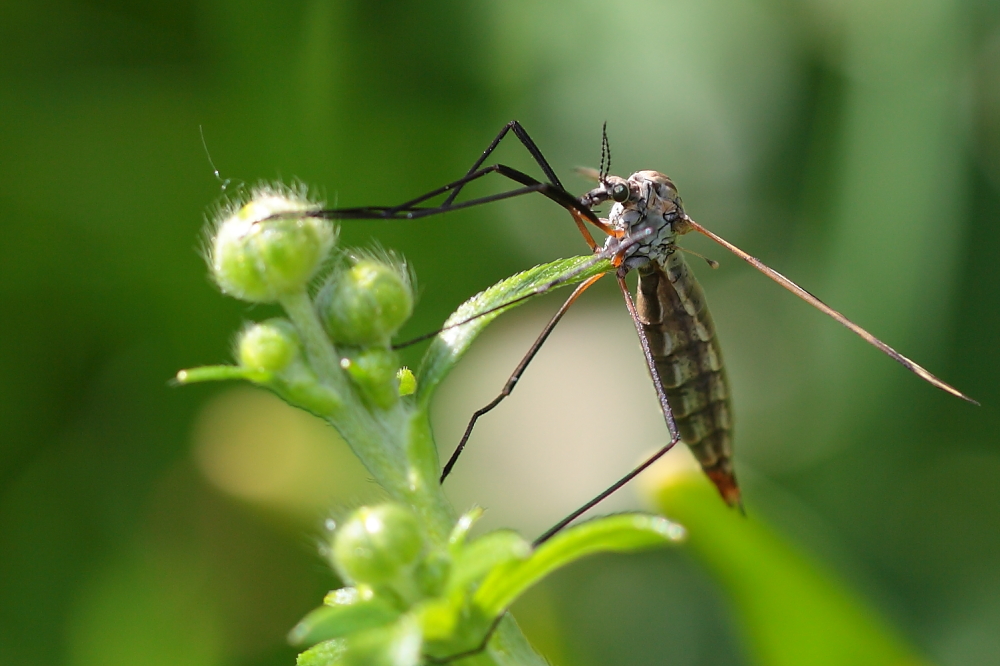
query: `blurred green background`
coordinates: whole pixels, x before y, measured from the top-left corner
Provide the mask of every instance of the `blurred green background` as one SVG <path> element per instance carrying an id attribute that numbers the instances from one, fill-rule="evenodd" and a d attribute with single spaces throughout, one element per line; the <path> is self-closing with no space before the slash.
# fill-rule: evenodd
<path id="1" fill-rule="evenodd" d="M 687 245 L 723 262 L 718 272 L 696 263 L 710 298 L 734 384 L 739 471 L 750 515 L 766 519 L 845 578 L 937 664 L 1000 664 L 1000 381 L 1000 270 L 1000 3 L 973 0 L 547 1 L 307 2 L 45 1 L 3 3 L 0 13 L 0 624 L 0 664 L 193 666 L 294 663 L 283 634 L 335 583 L 316 552 L 323 518 L 380 495 L 327 428 L 247 387 L 170 387 L 167 382 L 179 368 L 226 361 L 240 322 L 274 314 L 221 296 L 208 281 L 199 250 L 205 212 L 222 194 L 199 137 L 199 126 L 230 194 L 261 179 L 301 179 L 338 206 L 395 204 L 460 176 L 507 120 L 520 119 L 572 191 L 588 188 L 571 168 L 598 162 L 601 123 L 607 119 L 615 173 L 654 168 L 675 178 L 692 217 L 754 254 L 984 404 L 977 409 L 931 388 L 719 249 L 693 238 Z M 611 282 L 594 289 L 554 336 L 507 405 L 485 419 L 448 490 L 461 510 L 476 502 L 489 508 L 488 526 L 513 525 L 533 536 L 609 482 L 665 437 L 630 323 Z M 555 664 L 750 664 L 727 601 L 683 551 L 589 560 L 547 582 L 514 608 L 528 635 Z M 417 269 L 422 301 L 404 336 L 433 330 L 462 299 L 521 268 L 586 250 L 564 212 L 539 197 L 413 223 L 345 223 L 342 244 L 394 247 Z M 471 411 L 491 398 L 556 303 L 550 297 L 495 324 L 442 390 L 434 418 L 446 454 Z M 514 142 L 497 159 L 528 170 L 532 163 Z M 627 489 L 609 507 L 635 505 Z"/>

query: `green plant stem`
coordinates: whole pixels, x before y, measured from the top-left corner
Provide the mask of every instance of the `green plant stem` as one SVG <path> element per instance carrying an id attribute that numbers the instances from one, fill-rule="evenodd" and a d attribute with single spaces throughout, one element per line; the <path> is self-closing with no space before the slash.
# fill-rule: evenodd
<path id="1" fill-rule="evenodd" d="M 408 468 L 408 481 L 405 500 L 424 520 L 432 536 L 441 545 L 445 544 L 457 520 L 457 514 L 445 495 L 438 479 L 440 466 L 436 445 L 426 411 L 414 409 L 412 400 L 404 400 L 402 404 L 409 415 L 409 426 L 407 430 L 406 457 Z"/>
<path id="2" fill-rule="evenodd" d="M 425 416 L 414 412 L 411 401 L 402 400 L 387 410 L 373 410 L 361 402 L 340 365 L 339 354 L 329 339 L 306 292 L 302 290 L 282 298 L 281 304 L 298 331 L 309 362 L 321 382 L 344 399 L 327 413 L 320 415 L 337 429 L 376 480 L 393 498 L 410 506 L 425 520 L 432 536 L 440 545 L 444 544 L 457 516 L 441 489 L 437 479 L 438 468 L 436 448 Z"/>
<path id="3" fill-rule="evenodd" d="M 298 330 L 311 365 L 321 381 L 346 398 L 331 414 L 323 415 L 340 433 L 379 484 L 394 498 L 413 508 L 425 523 L 429 536 L 443 546 L 457 518 L 456 512 L 445 496 L 438 481 L 439 459 L 426 412 L 415 409 L 413 400 L 402 400 L 377 418 L 358 399 L 340 366 L 336 350 L 327 336 L 306 293 L 303 291 L 283 299 L 281 304 Z M 499 627 L 496 643 L 500 648 L 491 647 L 479 654 L 460 661 L 465 664 L 481 664 L 485 666 L 508 666 L 543 665 L 544 661 L 532 650 L 515 622 L 509 616 Z"/>
<path id="4" fill-rule="evenodd" d="M 306 353 L 311 365 L 323 381 L 330 381 L 335 383 L 330 387 L 344 393 L 349 392 L 348 380 L 340 369 L 339 362 L 335 349 L 326 334 L 306 290 L 303 289 L 281 298 L 280 303 L 296 327 L 302 340 Z"/>

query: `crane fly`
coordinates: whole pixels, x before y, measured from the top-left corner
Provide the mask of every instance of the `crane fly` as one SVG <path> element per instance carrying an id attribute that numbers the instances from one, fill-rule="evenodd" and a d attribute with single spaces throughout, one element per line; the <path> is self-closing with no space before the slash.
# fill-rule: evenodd
<path id="1" fill-rule="evenodd" d="M 595 257 L 593 262 L 535 289 L 532 293 L 496 307 L 478 316 L 501 309 L 566 283 L 600 260 L 609 259 L 635 328 L 670 436 L 669 442 L 595 498 L 565 518 L 536 540 L 536 544 L 543 542 L 643 471 L 680 441 L 685 441 L 725 501 L 732 506 L 743 506 L 733 467 L 731 394 L 715 329 L 702 289 L 677 245 L 678 237 L 693 231 L 708 237 L 786 289 L 829 316 L 933 386 L 972 403 L 978 403 L 895 350 L 786 277 L 694 221 L 686 212 L 672 179 L 657 171 L 638 171 L 625 178 L 610 174 L 610 152 L 606 131 L 602 135 L 601 169 L 587 172 L 598 185 L 580 197 L 574 197 L 564 187 L 532 139 L 516 120 L 506 124 L 464 177 L 397 206 L 324 209 L 307 214 L 330 219 L 376 219 L 411 220 L 537 192 L 568 210 Z M 566 311 L 602 274 L 583 281 L 553 316 L 510 377 L 497 398 L 473 414 L 463 436 L 442 472 L 441 481 L 450 473 L 467 442 L 479 417 L 493 409 L 513 390 L 523 372 Z M 508 133 L 513 132 L 548 179 L 545 183 L 504 164 L 482 166 Z M 464 186 L 494 172 L 520 185 L 510 190 L 470 200 L 455 201 Z M 633 269 L 638 272 L 638 286 L 634 300 L 624 278 Z M 608 236 L 602 245 L 595 240 L 588 226 L 594 226 Z M 611 201 L 607 218 L 597 217 L 596 207 Z M 443 196 L 443 203 L 427 206 L 427 202 Z M 450 325 L 449 329 L 471 321 L 466 320 Z"/>

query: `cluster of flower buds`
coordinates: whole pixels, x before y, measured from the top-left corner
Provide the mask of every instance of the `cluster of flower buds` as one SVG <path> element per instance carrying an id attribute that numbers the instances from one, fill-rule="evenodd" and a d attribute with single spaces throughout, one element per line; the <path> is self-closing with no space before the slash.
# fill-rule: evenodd
<path id="1" fill-rule="evenodd" d="M 270 186 L 256 188 L 248 199 L 221 209 L 213 225 L 207 251 L 212 277 L 224 293 L 252 303 L 281 303 L 292 319 L 273 319 L 247 327 L 239 337 L 237 356 L 245 377 L 272 389 L 288 401 L 319 414 L 326 414 L 331 402 L 344 398 L 330 393 L 339 387 L 328 375 L 332 368 L 322 360 L 332 358 L 367 407 L 384 410 L 394 407 L 402 393 L 413 392 L 413 375 L 400 368 L 398 356 L 391 349 L 390 339 L 409 318 L 414 304 L 413 279 L 404 262 L 389 253 L 336 251 L 337 230 L 330 221 L 314 214 L 323 207 L 308 198 L 302 188 Z M 308 290 L 325 268 L 327 272 L 315 299 L 309 299 Z M 325 333 L 325 340 L 317 337 L 303 317 L 317 320 Z M 312 314 L 295 309 L 308 299 Z"/>
<path id="2" fill-rule="evenodd" d="M 503 647 L 494 656 L 487 650 L 484 663 L 538 663 L 512 621 L 501 621 L 511 603 L 528 588 L 553 571 L 591 553 L 634 551 L 675 542 L 684 535 L 680 527 L 660 517 L 626 513 L 568 528 L 536 548 L 514 532 L 501 530 L 471 540 L 469 530 L 482 512 L 476 508 L 459 519 L 438 485 L 439 462 L 428 416 L 430 396 L 481 330 L 501 312 L 567 272 L 579 281 L 607 269 L 586 256 L 542 266 L 505 280 L 464 303 L 445 324 L 446 332 L 431 341 L 420 370 L 420 381 L 400 364 L 390 340 L 411 315 L 414 301 L 413 279 L 405 264 L 389 253 L 336 250 L 336 229 L 301 189 L 271 186 L 256 189 L 249 197 L 222 210 L 214 224 L 207 252 L 213 278 L 223 292 L 251 303 L 280 303 L 287 316 L 250 324 L 240 333 L 236 348 L 237 365 L 194 368 L 177 373 L 179 383 L 242 378 L 268 388 L 293 405 L 318 415 L 336 428 L 393 501 L 357 510 L 336 528 L 327 550 L 331 565 L 347 586 L 334 591 L 290 633 L 291 641 L 307 649 L 298 659 L 301 666 L 375 665 L 414 666 L 419 663 L 444 663 L 483 650 L 496 629 Z"/>
<path id="3" fill-rule="evenodd" d="M 494 625 L 517 597 L 552 571 L 596 552 L 640 550 L 679 541 L 684 535 L 683 529 L 663 518 L 637 514 L 622 514 L 572 527 L 536 549 L 513 531 L 497 530 L 471 540 L 468 532 L 483 512 L 476 508 L 459 519 L 445 544 L 436 546 L 414 513 L 399 504 L 389 503 L 371 507 L 361 507 L 336 528 L 328 551 L 332 567 L 349 586 L 329 592 L 322 606 L 309 613 L 289 634 L 292 644 L 311 647 L 299 656 L 298 666 L 318 666 L 384 664 L 411 666 L 421 663 L 441 663 L 473 653 L 484 645 Z"/>

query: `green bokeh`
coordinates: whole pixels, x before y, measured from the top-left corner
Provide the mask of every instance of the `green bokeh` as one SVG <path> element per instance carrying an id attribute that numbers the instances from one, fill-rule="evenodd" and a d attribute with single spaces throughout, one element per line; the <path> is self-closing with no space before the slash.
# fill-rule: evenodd
<path id="1" fill-rule="evenodd" d="M 274 315 L 269 307 L 248 308 L 213 289 L 199 253 L 204 212 L 221 194 L 199 138 L 199 125 L 229 191 L 262 179 L 297 177 L 340 206 L 392 204 L 461 175 L 506 120 L 521 119 L 572 190 L 586 187 L 569 170 L 598 162 L 600 123 L 608 121 L 616 172 L 655 168 L 674 176 L 692 216 L 788 275 L 985 405 L 978 410 L 927 387 L 714 247 L 690 243 L 725 264 L 704 279 L 735 384 L 740 474 L 751 509 L 827 563 L 926 656 L 941 665 L 1000 662 L 1000 411 L 1000 270 L 1000 4 L 967 2 L 656 2 L 487 0 L 483 2 L 55 2 L 5 2 L 0 9 L 0 510 L 0 664 L 129 664 L 153 650 L 170 664 L 289 664 L 286 633 L 334 582 L 314 552 L 319 529 L 226 497 L 207 483 L 192 462 L 192 422 L 218 386 L 175 389 L 166 383 L 178 368 L 226 361 L 240 322 Z M 515 609 L 529 636 L 559 663 L 748 664 L 723 597 L 684 555 L 673 552 L 586 561 L 530 593 Z M 342 244 L 379 242 L 404 254 L 417 271 L 420 300 L 401 337 L 432 330 L 467 296 L 520 269 L 584 250 L 565 214 L 543 201 L 523 201 L 412 223 L 345 223 Z M 531 161 L 513 144 L 499 158 L 527 171 Z"/>

